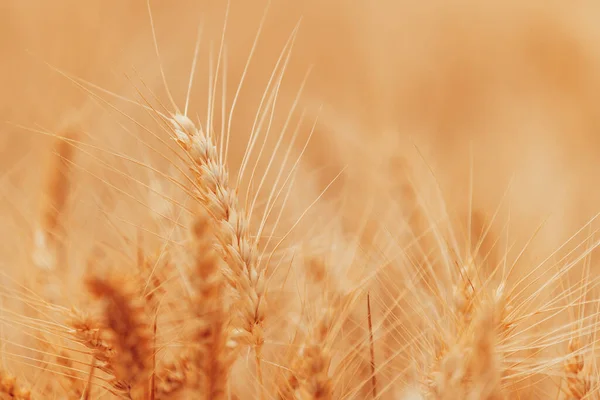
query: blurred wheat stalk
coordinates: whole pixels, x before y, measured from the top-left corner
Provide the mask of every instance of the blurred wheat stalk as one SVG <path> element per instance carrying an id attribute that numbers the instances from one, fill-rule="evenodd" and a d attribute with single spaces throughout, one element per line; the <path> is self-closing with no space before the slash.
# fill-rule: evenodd
<path id="1" fill-rule="evenodd" d="M 1 189 L 0 395 L 17 399 L 248 399 L 600 399 L 596 348 L 600 309 L 595 262 L 597 197 L 592 190 L 594 161 L 580 141 L 594 144 L 596 76 L 595 28 L 585 18 L 597 10 L 593 4 L 567 10 L 554 4 L 543 11 L 517 3 L 480 5 L 469 1 L 426 6 L 366 2 L 344 8 L 335 1 L 273 4 L 267 14 L 263 3 L 186 2 L 176 5 L 58 2 L 52 13 L 41 2 L 6 2 L 6 29 L 16 40 L 0 42 L 7 50 L 28 44 L 34 48 L 23 62 L 16 54 L 2 68 L 7 91 L 0 104 L 8 122 L 3 128 Z M 109 76 L 119 47 L 130 49 L 115 68 L 131 72 L 129 61 L 141 66 L 122 79 Z M 47 30 L 62 22 L 54 36 L 42 37 L 41 16 L 47 13 Z M 304 57 L 317 59 L 313 75 L 307 77 Z M 52 50 L 81 56 L 65 64 Z M 35 73 L 22 67 L 39 61 L 47 61 Z M 393 42 L 409 32 L 415 41 Z"/>

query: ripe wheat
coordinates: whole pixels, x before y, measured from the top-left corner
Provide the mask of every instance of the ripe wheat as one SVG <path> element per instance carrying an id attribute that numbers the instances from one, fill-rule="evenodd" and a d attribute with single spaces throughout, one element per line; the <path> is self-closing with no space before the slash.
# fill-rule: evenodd
<path id="1" fill-rule="evenodd" d="M 492 212 L 474 206 L 472 186 L 451 189 L 468 192 L 468 205 L 453 207 L 419 144 L 400 154 L 396 143 L 384 136 L 331 133 L 333 148 L 313 150 L 318 130 L 338 122 L 330 110 L 301 101 L 306 78 L 301 78 L 299 91 L 289 97 L 283 88 L 300 28 L 294 25 L 260 89 L 250 85 L 251 97 L 240 94 L 253 78 L 247 78 L 268 18 L 263 15 L 237 82 L 230 82 L 224 25 L 215 59 L 212 44 L 206 54 L 206 74 L 200 74 L 202 29 L 198 32 L 189 76 L 170 85 L 150 2 L 148 5 L 153 49 L 158 60 L 156 73 L 128 77 L 126 89 L 112 90 L 46 64 L 66 86 L 75 88 L 86 100 L 79 121 L 57 130 L 12 120 L 14 129 L 54 141 L 48 167 L 31 172 L 36 179 L 20 199 L 2 208 L 7 250 L 0 252 L 2 286 L 0 290 L 0 397 L 16 399 L 259 399 L 304 400 L 397 399 L 401 400 L 600 399 L 597 336 L 600 320 L 599 279 L 594 275 L 592 253 L 598 245 L 593 217 L 558 248 L 543 256 L 532 250 L 540 230 L 517 232 L 531 237 L 514 244 L 504 197 Z M 6 179 L 0 175 L 0 193 L 18 195 L 22 182 Z M 253 115 L 244 124 L 236 119 L 239 113 Z M 363 129 L 348 116 L 351 132 Z M 31 213 L 29 201 L 38 203 L 40 211 Z M 203 101 L 192 98 L 202 92 Z"/>

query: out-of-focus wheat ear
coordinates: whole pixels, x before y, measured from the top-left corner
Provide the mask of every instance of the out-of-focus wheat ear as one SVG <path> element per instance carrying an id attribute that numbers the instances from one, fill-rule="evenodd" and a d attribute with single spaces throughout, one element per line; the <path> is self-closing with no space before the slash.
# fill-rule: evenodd
<path id="1" fill-rule="evenodd" d="M 464 356 L 467 349 L 454 346 L 445 351 L 439 358 L 437 365 L 429 379 L 429 386 L 430 398 L 438 400 L 455 400 L 467 398 L 467 389 L 464 384 L 467 380 L 467 368 Z"/>
<path id="2" fill-rule="evenodd" d="M 145 304 L 139 293 L 137 285 L 138 280 L 114 274 L 108 274 L 102 277 L 94 276 L 87 279 L 87 285 L 92 295 L 104 301 L 104 327 L 111 335 L 111 340 L 114 354 L 110 361 L 111 367 L 115 380 L 111 382 L 115 389 L 134 397 L 138 393 L 143 393 L 146 389 L 151 372 L 153 355 L 152 330 L 145 309 Z"/>
<path id="3" fill-rule="evenodd" d="M 306 339 L 306 333 L 303 325 L 299 321 L 303 317 L 299 314 L 291 316 L 292 321 L 289 322 L 295 325 L 295 330 L 291 339 L 285 349 L 286 353 L 281 362 L 282 368 L 279 369 L 273 380 L 273 388 L 271 392 L 274 398 L 278 400 L 296 400 L 296 392 L 299 387 L 299 377 L 301 362 L 299 355 L 299 349 L 301 349 Z"/>
<path id="4" fill-rule="evenodd" d="M 296 351 L 294 350 L 295 346 L 299 345 L 299 342 L 295 340 L 290 347 L 290 353 L 286 359 L 285 369 L 283 373 L 279 374 L 276 379 L 274 393 L 276 399 L 281 400 L 296 400 L 296 392 L 298 389 L 300 384 L 298 374 L 300 370 L 301 360 Z"/>
<path id="5" fill-rule="evenodd" d="M 317 313 L 315 320 L 310 321 L 308 326 L 298 325 L 299 331 L 303 331 L 299 340 L 295 340 L 293 346 L 295 351 L 286 367 L 288 371 L 276 383 L 276 399 L 287 400 L 332 399 L 334 394 L 334 383 L 330 368 L 332 357 L 333 340 L 335 336 L 335 330 L 340 328 L 337 324 L 337 316 L 342 313 L 347 312 L 342 305 L 340 310 L 335 308 L 341 302 L 334 301 L 323 305 L 323 309 Z M 303 321 L 298 324 L 303 324 Z"/>
<path id="6" fill-rule="evenodd" d="M 198 384 L 201 397 L 207 399 L 224 399 L 227 395 L 227 384 L 230 370 L 236 355 L 237 343 L 232 336 L 225 296 L 225 282 L 222 270 L 222 262 L 214 248 L 215 238 L 213 224 L 207 215 L 199 213 L 193 222 L 190 249 L 192 256 L 193 267 L 191 271 L 190 281 L 193 291 L 191 306 L 195 317 L 195 327 L 193 336 L 194 346 L 197 346 L 193 359 L 200 377 Z"/>
<path id="7" fill-rule="evenodd" d="M 254 347 L 259 378 L 261 374 L 260 360 L 264 337 L 263 325 L 266 317 L 266 272 L 261 262 L 256 240 L 251 237 L 247 210 L 240 206 L 236 190 L 229 185 L 227 168 L 220 160 L 217 149 L 210 136 L 197 127 L 188 117 L 178 114 L 170 120 L 177 143 L 190 155 L 190 168 L 196 180 L 197 199 L 212 217 L 215 223 L 216 246 L 225 264 L 225 277 L 238 299 L 237 304 L 234 308 L 237 315 L 233 322 L 241 342 Z"/>
<path id="8" fill-rule="evenodd" d="M 564 364 L 564 379 L 566 382 L 566 387 L 561 388 L 567 396 L 567 400 L 577 400 L 587 398 L 589 398 L 589 394 L 592 393 L 592 383 L 589 376 L 589 373 L 584 356 L 585 349 L 582 347 L 579 338 L 575 337 L 570 340 L 568 346 L 568 350 L 570 354 Z"/>
<path id="9" fill-rule="evenodd" d="M 73 362 L 69 355 L 66 351 L 62 351 L 56 357 L 57 364 L 62 365 L 64 372 L 59 378 L 63 381 L 62 385 L 67 393 L 67 398 L 72 399 L 81 399 L 85 391 L 85 382 L 78 375 L 77 371 L 73 367 Z"/>
<path id="10" fill-rule="evenodd" d="M 496 285 L 484 276 L 475 258 L 469 258 L 465 264 L 456 263 L 457 272 L 453 274 L 453 282 L 449 282 L 451 299 L 448 305 L 437 299 L 440 315 L 447 315 L 450 319 L 441 323 L 439 332 L 434 333 L 433 346 L 426 344 L 425 352 L 431 354 L 430 367 L 426 367 L 425 387 L 431 398 L 438 399 L 494 400 L 506 398 L 505 388 L 506 364 L 505 358 L 506 348 L 510 348 L 510 342 L 513 325 L 508 317 L 510 309 L 509 301 L 506 297 L 505 282 Z"/>
<path id="11" fill-rule="evenodd" d="M 455 314 L 463 319 L 464 324 L 470 324 L 474 315 L 482 305 L 482 301 L 491 299 L 490 311 L 495 313 L 495 323 L 500 323 L 500 319 L 504 318 L 506 314 L 506 300 L 504 296 L 505 282 L 501 281 L 494 292 L 492 280 L 499 266 L 500 261 L 495 250 L 497 239 L 491 231 L 491 227 L 486 225 L 486 219 L 484 213 L 477 211 L 473 211 L 470 220 L 469 248 L 466 249 L 467 257 L 462 261 L 458 260 L 456 264 L 457 270 L 454 280 L 453 293 Z M 483 265 L 491 265 L 484 269 Z M 493 280 L 494 285 L 498 280 Z"/>
<path id="12" fill-rule="evenodd" d="M 34 233 L 34 247 L 32 257 L 35 265 L 44 270 L 54 270 L 58 269 L 64 272 L 67 266 L 64 245 L 66 232 L 64 222 L 66 215 L 68 199 L 71 189 L 71 164 L 74 158 L 75 148 L 71 142 L 79 136 L 74 131 L 68 131 L 62 136 L 56 136 L 56 143 L 53 156 L 47 170 L 46 187 L 42 197 L 42 203 L 38 225 Z"/>
<path id="13" fill-rule="evenodd" d="M 328 349 L 322 348 L 318 345 L 312 345 L 304 349 L 303 358 L 304 356 L 304 372 L 305 376 L 299 389 L 299 398 L 306 400 L 328 400 L 333 398 L 333 383 L 329 371 L 331 360 L 331 355 Z"/>
<path id="14" fill-rule="evenodd" d="M 0 394 L 5 395 L 2 397 L 5 397 L 16 400 L 32 400 L 31 390 L 30 390 L 21 384 L 17 382 L 16 377 L 4 370 L 0 370 Z"/>
<path id="15" fill-rule="evenodd" d="M 300 348 L 298 355 L 299 362 L 297 363 L 298 369 L 297 374 L 298 378 L 297 390 L 294 398 L 305 400 L 319 399 L 324 400 L 333 398 L 333 381 L 330 375 L 331 353 L 331 330 L 335 319 L 334 314 L 336 311 L 326 305 L 320 317 L 310 329 L 304 344 Z"/>
<path id="16" fill-rule="evenodd" d="M 314 315 L 310 316 L 299 329 L 304 331 L 304 339 L 300 341 L 296 360 L 292 363 L 292 367 L 288 390 L 288 398 L 301 399 L 332 399 L 336 392 L 337 378 L 344 374 L 348 359 L 356 360 L 356 349 L 363 350 L 366 342 L 363 337 L 355 338 L 357 328 L 348 324 L 355 315 L 356 310 L 355 306 L 359 291 L 355 290 L 347 291 L 339 287 L 338 277 L 328 262 L 319 257 L 312 256 L 308 259 L 307 266 L 308 280 L 307 285 L 316 292 L 306 300 L 309 305 L 316 306 Z M 340 358 L 335 366 L 335 371 L 331 368 L 334 355 L 334 347 L 338 346 L 347 341 L 353 348 L 336 355 Z M 353 382 L 351 390 L 358 392 L 364 388 L 362 371 L 357 371 L 353 378 L 359 382 L 358 388 Z M 341 330 L 348 334 L 351 338 L 345 338 L 340 334 Z M 358 360 L 360 367 L 369 361 Z M 370 389 L 367 384 L 368 393 L 372 393 Z M 341 387 L 342 391 L 348 390 Z M 371 381 L 369 376 L 367 382 Z"/>
<path id="17" fill-rule="evenodd" d="M 92 358 L 87 376 L 80 374 L 68 352 L 61 350 L 56 357 L 56 363 L 62 367 L 62 370 L 58 378 L 62 387 L 66 393 L 66 398 L 70 400 L 82 400 L 89 399 L 91 394 L 93 376 L 95 371 L 96 363 L 95 357 Z"/>
<path id="18" fill-rule="evenodd" d="M 106 332 L 103 330 L 101 322 L 97 321 L 93 318 L 76 309 L 72 309 L 70 318 L 68 323 L 72 329 L 71 334 L 74 340 L 92 351 L 92 355 L 94 359 L 100 362 L 98 368 L 103 371 L 112 374 L 112 368 L 111 361 L 114 355 L 114 350 L 108 339 Z"/>
<path id="19" fill-rule="evenodd" d="M 335 331 L 322 336 L 323 340 L 331 340 L 336 337 L 336 347 L 343 350 L 338 354 L 335 370 L 334 392 L 344 391 L 348 393 L 340 394 L 349 397 L 357 396 L 364 398 L 372 395 L 372 367 L 369 356 L 369 331 L 367 325 L 368 313 L 364 303 L 355 302 L 359 294 L 363 293 L 362 286 L 369 278 L 363 278 L 358 285 L 352 283 L 346 274 L 351 271 L 353 266 L 364 267 L 369 265 L 358 248 L 358 242 L 349 240 L 343 235 L 336 233 L 331 243 L 320 241 L 318 245 L 329 244 L 324 254 L 315 254 L 314 250 L 310 250 L 305 254 L 306 262 L 305 269 L 307 280 L 307 300 L 309 304 L 315 302 L 320 311 L 314 320 L 308 321 L 309 331 L 320 326 L 323 330 L 323 324 L 319 322 L 325 313 L 332 311 L 335 315 L 335 330 L 343 330 L 345 334 L 337 337 Z M 326 330 L 332 330 L 330 325 Z M 307 340 L 311 341 L 309 333 Z M 343 253 L 333 249 L 340 249 Z"/>
<path id="20" fill-rule="evenodd" d="M 470 388 L 468 400 L 496 400 L 505 399 L 506 396 L 502 389 L 502 375 L 501 360 L 496 349 L 497 338 L 496 335 L 497 329 L 496 318 L 494 315 L 494 310 L 490 310 L 484 307 L 480 309 L 473 326 L 474 335 L 469 364 L 469 373 L 472 387 Z"/>
<path id="21" fill-rule="evenodd" d="M 166 400 L 176 398 L 184 389 L 192 384 L 197 378 L 198 374 L 189 351 L 185 351 L 178 358 L 163 365 L 156 371 L 156 382 L 154 394 L 156 400 Z"/>
<path id="22" fill-rule="evenodd" d="M 298 373 L 299 383 L 296 397 L 305 400 L 329 400 L 334 398 L 334 383 L 335 371 L 331 370 L 334 347 L 348 314 L 356 299 L 356 293 L 351 293 L 344 296 L 335 294 L 331 295 L 325 295 L 323 299 L 322 308 L 317 312 L 315 320 L 309 322 L 308 332 L 304 343 L 300 348 L 299 354 L 300 364 Z"/>

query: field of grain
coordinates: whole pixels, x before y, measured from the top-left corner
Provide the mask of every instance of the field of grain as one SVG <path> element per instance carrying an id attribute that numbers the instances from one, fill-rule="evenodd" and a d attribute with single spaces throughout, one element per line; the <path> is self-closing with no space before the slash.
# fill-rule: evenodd
<path id="1" fill-rule="evenodd" d="M 600 399 L 598 334 L 600 313 L 598 252 L 600 200 L 600 6 L 597 2 L 433 0 L 427 2 L 314 0 L 0 0 L 0 399 L 283 399 L 397 400 Z"/>

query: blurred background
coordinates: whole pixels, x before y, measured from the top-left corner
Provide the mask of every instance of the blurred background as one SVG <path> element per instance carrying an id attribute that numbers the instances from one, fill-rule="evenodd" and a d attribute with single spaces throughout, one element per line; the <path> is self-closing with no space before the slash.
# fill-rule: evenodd
<path id="1" fill-rule="evenodd" d="M 347 168 L 347 180 L 326 195 L 334 199 L 343 191 L 350 198 L 345 217 L 350 225 L 367 203 L 390 201 L 390 186 L 405 178 L 394 167 L 396 159 L 409 160 L 414 182 L 434 181 L 448 206 L 462 216 L 472 207 L 490 219 L 502 203 L 506 213 L 497 218 L 502 226 L 510 214 L 513 235 L 528 237 L 542 221 L 547 220 L 539 242 L 548 249 L 555 248 L 599 211 L 600 190 L 598 178 L 600 59 L 600 5 L 592 1 L 475 1 L 468 0 L 415 2 L 409 1 L 271 0 L 239 0 L 204 0 L 150 1 L 160 55 L 171 94 L 180 106 L 184 103 L 198 29 L 202 26 L 202 39 L 190 109 L 205 119 L 211 67 L 215 65 L 223 34 L 226 58 L 226 103 L 231 104 L 263 17 L 264 23 L 233 117 L 231 163 L 234 170 L 241 157 L 261 98 L 275 64 L 292 35 L 295 39 L 279 92 L 273 126 L 282 127 L 306 77 L 306 83 L 293 113 L 304 112 L 307 120 L 318 122 L 302 164 L 316 179 L 316 194 L 342 169 Z M 76 121 L 101 147 L 117 149 L 123 154 L 138 154 L 138 143 L 113 124 L 120 116 L 99 111 L 98 101 L 53 68 L 139 102 L 135 87 L 144 87 L 168 103 L 155 51 L 147 3 L 142 0 L 3 0 L 0 5 L 0 120 L 1 167 L 5 200 L 22 211 L 33 209 L 50 148 L 48 138 L 23 128 L 57 131 Z M 134 118 L 142 120 L 145 112 L 124 101 L 117 105 Z M 366 197 L 364 185 L 378 185 L 375 200 Z M 299 136 L 307 137 L 310 123 Z M 470 181 L 474 190 L 470 204 Z"/>

